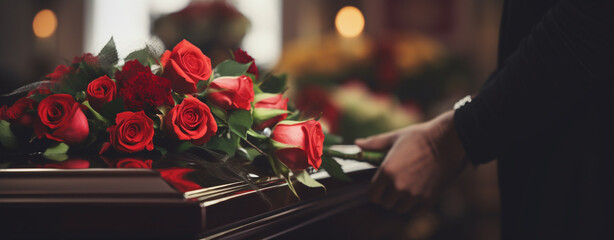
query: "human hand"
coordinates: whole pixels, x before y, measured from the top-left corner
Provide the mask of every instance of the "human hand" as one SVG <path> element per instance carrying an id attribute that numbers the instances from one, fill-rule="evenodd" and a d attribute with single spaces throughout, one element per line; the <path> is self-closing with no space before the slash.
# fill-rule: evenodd
<path id="1" fill-rule="evenodd" d="M 461 172 L 466 164 L 465 153 L 455 128 L 453 119 L 454 111 L 448 111 L 434 119 L 424 123 L 414 125 L 401 129 L 363 139 L 358 139 L 355 143 L 364 150 L 388 150 L 387 155 L 375 175 L 371 183 L 368 194 L 371 201 L 382 206 L 387 209 L 391 209 L 401 213 L 405 213 L 418 203 L 431 199 L 451 180 Z"/>

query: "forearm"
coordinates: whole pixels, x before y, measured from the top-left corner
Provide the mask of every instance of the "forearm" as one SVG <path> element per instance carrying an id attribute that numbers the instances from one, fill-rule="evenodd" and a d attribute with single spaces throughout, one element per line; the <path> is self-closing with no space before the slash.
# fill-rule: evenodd
<path id="1" fill-rule="evenodd" d="M 614 64 L 612 58 L 614 45 L 612 11 L 612 3 L 608 1 L 581 2 L 562 1 L 547 14 L 541 22 L 532 31 L 530 35 L 508 59 L 504 65 L 497 73 L 491 83 L 485 86 L 473 101 L 455 112 L 455 123 L 466 152 L 474 164 L 482 163 L 499 156 L 527 141 L 541 129 L 547 127 L 558 118 L 562 117 L 570 103 L 581 101 L 583 97 L 612 82 L 611 68 Z"/>

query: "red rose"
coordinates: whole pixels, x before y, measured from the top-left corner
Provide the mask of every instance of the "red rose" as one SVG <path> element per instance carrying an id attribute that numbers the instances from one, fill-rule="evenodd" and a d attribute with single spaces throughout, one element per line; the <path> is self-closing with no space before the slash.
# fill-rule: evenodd
<path id="1" fill-rule="evenodd" d="M 171 94 L 171 84 L 169 80 L 155 75 L 151 72 L 151 69 L 142 65 L 136 59 L 125 63 L 121 71 L 116 71 L 115 78 L 117 82 L 118 96 L 122 97 L 126 108 L 132 110 L 140 110 L 163 105 L 174 106 L 174 101 Z"/>
<path id="2" fill-rule="evenodd" d="M 118 151 L 131 153 L 140 151 L 146 149 L 150 151 L 154 149 L 153 141 L 154 131 L 153 124 L 153 120 L 146 116 L 143 111 L 135 112 L 137 113 L 127 111 L 126 112 L 118 113 L 116 117 L 116 124 L 107 128 L 107 130 L 110 134 L 110 145 L 114 147 Z M 106 143 L 101 152 L 105 152 L 109 145 Z"/>
<path id="3" fill-rule="evenodd" d="M 315 117 L 321 115 L 321 121 L 325 122 L 329 128 L 330 132 L 334 133 L 339 131 L 340 126 L 339 126 L 341 115 L 341 110 L 335 104 L 328 93 L 321 87 L 312 86 L 301 89 L 294 103 L 297 109 L 298 109 L 307 117 Z"/>
<path id="4" fill-rule="evenodd" d="M 210 101 L 218 106 L 227 110 L 230 109 L 240 109 L 251 110 L 251 103 L 254 99 L 254 95 L 253 84 L 251 78 L 247 76 L 241 76 L 239 77 L 221 77 L 213 80 L 209 85 L 209 93 L 207 96 Z"/>
<path id="5" fill-rule="evenodd" d="M 251 63 L 246 73 L 250 73 L 254 75 L 257 80 L 258 78 L 258 70 L 254 60 L 249 54 L 240 48 L 236 49 L 233 54 L 234 56 L 234 60 L 237 62 L 246 64 L 247 63 L 251 62 Z"/>
<path id="6" fill-rule="evenodd" d="M 166 133 L 172 138 L 182 140 L 190 140 L 197 145 L 201 145 L 207 142 L 211 136 L 215 134 L 217 130 L 217 125 L 209 107 L 196 98 L 190 96 L 184 99 L 181 104 L 175 106 L 171 110 L 165 117 L 163 127 Z"/>
<path id="7" fill-rule="evenodd" d="M 271 109 L 278 110 L 282 110 L 287 111 L 288 98 L 283 98 L 283 94 L 258 94 L 255 101 L 254 106 L 254 130 L 262 130 L 265 128 L 274 126 L 278 122 L 283 120 L 287 117 L 287 113 L 282 112 L 278 111 L 271 111 Z"/>
<path id="8" fill-rule="evenodd" d="M 28 92 L 27 97 L 34 95 L 46 95 L 51 94 L 51 90 L 47 88 L 37 88 Z"/>
<path id="9" fill-rule="evenodd" d="M 119 160 L 115 163 L 115 167 L 118 168 L 148 168 L 148 169 L 152 168 L 152 160 L 150 159 L 140 159 L 128 158 L 124 158 Z"/>
<path id="10" fill-rule="evenodd" d="M 89 168 L 90 164 L 90 162 L 86 160 L 82 159 L 70 159 L 65 161 L 56 163 L 51 163 L 40 165 L 37 167 L 45 168 L 49 168 L 68 169 L 84 169 Z"/>
<path id="11" fill-rule="evenodd" d="M 86 91 L 87 95 L 87 99 L 91 106 L 96 110 L 100 110 L 105 103 L 112 101 L 115 97 L 116 87 L 115 82 L 105 75 L 96 79 L 89 83 Z"/>
<path id="12" fill-rule="evenodd" d="M 303 170 L 310 166 L 318 169 L 321 163 L 321 158 L 323 151 L 324 136 L 320 123 L 314 120 L 310 120 L 301 122 L 284 120 L 277 124 L 272 131 L 272 139 L 277 149 L 274 153 L 277 158 L 292 170 Z"/>
<path id="13" fill-rule="evenodd" d="M 75 101 L 71 95 L 65 94 L 55 94 L 47 97 L 41 101 L 38 107 L 38 112 L 39 120 L 35 126 L 35 131 L 38 137 L 41 138 L 45 136 L 50 139 L 58 141 L 62 141 L 70 145 L 79 143 L 86 139 L 89 133 L 89 127 L 87 119 L 81 109 L 79 103 Z"/>
<path id="14" fill-rule="evenodd" d="M 194 171 L 194 169 L 184 168 L 170 168 L 166 169 L 157 169 L 164 180 L 178 190 L 182 192 L 187 192 L 189 191 L 201 189 L 202 187 L 196 183 L 185 178 L 185 175 L 189 173 Z"/>
<path id="15" fill-rule="evenodd" d="M 35 118 L 34 114 L 29 112 L 36 109 L 38 102 L 30 98 L 24 97 L 16 101 L 11 107 L 6 110 L 6 115 L 7 119 L 14 123 L 24 126 L 31 126 L 33 123 Z"/>
<path id="16" fill-rule="evenodd" d="M 172 87 L 175 92 L 186 94 L 195 93 L 197 89 L 196 86 L 199 81 L 205 81 L 209 79 L 212 71 L 210 58 L 203 54 L 201 50 L 184 39 L 173 48 L 172 52 L 167 50 L 161 57 L 161 64 L 164 69 L 163 76 L 169 79 L 172 83 Z"/>
<path id="17" fill-rule="evenodd" d="M 66 74 L 69 74 L 74 72 L 74 68 L 63 65 L 58 65 L 53 72 L 47 75 L 46 76 L 47 79 L 53 81 L 58 81 L 62 79 L 63 79 Z"/>
<path id="18" fill-rule="evenodd" d="M 75 56 L 73 59 L 72 64 L 79 64 L 80 62 L 84 62 L 89 65 L 96 65 L 98 62 L 98 57 L 96 56 L 94 56 L 90 53 L 86 53 L 81 56 Z"/>

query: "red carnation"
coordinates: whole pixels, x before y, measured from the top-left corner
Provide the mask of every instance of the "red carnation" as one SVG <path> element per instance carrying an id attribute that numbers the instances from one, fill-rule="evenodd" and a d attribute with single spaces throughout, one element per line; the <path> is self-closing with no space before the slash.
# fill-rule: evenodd
<path id="1" fill-rule="evenodd" d="M 72 64 L 77 64 L 81 62 L 83 62 L 89 65 L 96 65 L 98 62 L 98 57 L 96 56 L 94 56 L 90 53 L 86 53 L 81 56 L 75 56 L 73 59 Z"/>
<path id="2" fill-rule="evenodd" d="M 171 93 L 171 84 L 168 79 L 154 75 L 149 68 L 142 65 L 137 60 L 127 61 L 122 70 L 115 73 L 115 78 L 117 82 L 118 92 L 118 96 L 123 97 L 124 103 L 126 108 L 132 110 L 141 110 L 161 105 L 174 106 L 174 102 Z"/>
<path id="3" fill-rule="evenodd" d="M 236 49 L 233 54 L 234 55 L 234 59 L 236 62 L 243 63 L 247 63 L 251 62 L 251 64 L 248 69 L 247 72 L 253 74 L 255 77 L 255 79 L 258 79 L 258 70 L 255 62 L 253 58 L 245 51 L 240 48 Z"/>
<path id="4" fill-rule="evenodd" d="M 9 108 L 5 105 L 4 104 L 1 108 L 0 106 L 0 120 L 8 120 L 7 112 L 7 108 Z"/>

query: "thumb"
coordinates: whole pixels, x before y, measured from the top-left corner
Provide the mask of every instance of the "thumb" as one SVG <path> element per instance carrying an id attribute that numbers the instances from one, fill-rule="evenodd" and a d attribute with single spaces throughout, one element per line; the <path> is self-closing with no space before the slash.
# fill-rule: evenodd
<path id="1" fill-rule="evenodd" d="M 355 144 L 359 146 L 361 149 L 366 150 L 385 150 L 389 149 L 396 140 L 398 135 L 396 132 L 389 132 L 387 133 L 381 134 L 362 139 L 357 139 L 355 140 Z"/>

